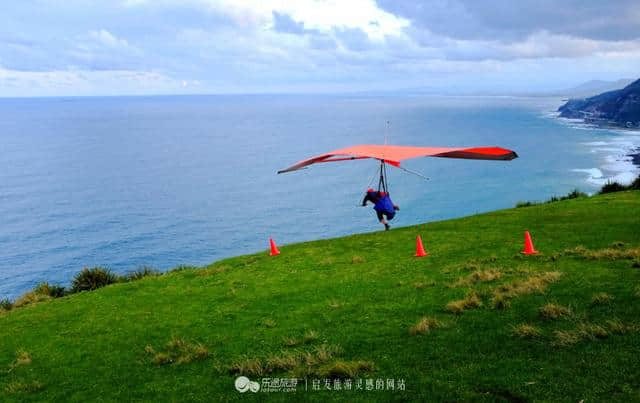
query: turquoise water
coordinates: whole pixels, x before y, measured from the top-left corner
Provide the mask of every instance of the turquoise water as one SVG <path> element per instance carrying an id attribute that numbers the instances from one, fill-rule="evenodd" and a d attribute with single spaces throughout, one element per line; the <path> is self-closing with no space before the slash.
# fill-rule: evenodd
<path id="1" fill-rule="evenodd" d="M 598 184 L 593 169 L 606 176 L 608 158 L 629 171 L 628 164 L 606 145 L 619 141 L 621 134 L 607 131 L 583 130 L 549 116 L 561 100 L 541 98 L 281 96 L 196 96 L 166 97 L 2 99 L 0 105 L 0 295 L 12 298 L 41 281 L 65 284 L 84 266 L 103 265 L 122 273 L 146 264 L 164 270 L 180 264 L 205 264 L 223 257 L 266 250 L 269 235 L 282 244 L 381 229 L 371 209 L 356 207 L 378 164 L 365 160 L 323 165 L 281 176 L 274 172 L 308 156 L 354 144 L 387 142 L 403 145 L 463 146 L 496 145 L 516 150 L 521 158 L 508 162 L 471 161 L 429 158 L 406 161 L 406 167 L 426 174 L 430 181 L 393 169 L 389 170 L 391 196 L 402 207 L 392 226 L 403 226 L 513 206 L 518 200 L 543 199 L 578 188 L 593 192 Z"/>

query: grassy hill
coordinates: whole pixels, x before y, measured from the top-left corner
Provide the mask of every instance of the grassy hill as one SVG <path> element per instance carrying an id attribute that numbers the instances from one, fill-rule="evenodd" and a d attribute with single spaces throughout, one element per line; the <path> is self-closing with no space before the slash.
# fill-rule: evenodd
<path id="1" fill-rule="evenodd" d="M 203 268 L 181 270 L 51 300 L 0 313 L 0 401 L 130 401 L 135 400 L 178 401 L 257 400 L 361 401 L 454 400 L 640 401 L 640 191 L 628 191 L 509 210 L 381 232 L 285 246 L 280 256 L 270 257 L 263 253 L 224 260 Z M 264 378 L 300 378 L 296 392 L 238 393 L 233 382 L 240 373 L 259 383 Z M 540 256 L 521 256 L 524 229 L 530 230 Z M 421 234 L 430 257 L 414 258 L 415 235 Z M 338 378 L 341 390 L 325 390 L 326 378 L 334 389 Z M 319 379 L 321 391 L 313 391 L 313 379 Z M 363 380 L 362 389 L 357 389 L 357 378 Z M 376 390 L 381 380 L 385 390 Z M 386 381 L 393 379 L 393 391 Z"/>

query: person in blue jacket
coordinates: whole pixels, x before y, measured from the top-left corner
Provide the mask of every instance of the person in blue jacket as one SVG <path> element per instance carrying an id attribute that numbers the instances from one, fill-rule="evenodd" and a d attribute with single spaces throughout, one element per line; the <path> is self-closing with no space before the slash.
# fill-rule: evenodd
<path id="1" fill-rule="evenodd" d="M 385 230 L 389 230 L 390 226 L 387 220 L 391 220 L 395 217 L 395 212 L 399 210 L 398 206 L 394 204 L 390 198 L 388 193 L 380 191 L 376 191 L 370 188 L 368 189 L 362 202 L 362 206 L 366 206 L 369 201 L 373 203 L 379 222 L 385 226 Z"/>

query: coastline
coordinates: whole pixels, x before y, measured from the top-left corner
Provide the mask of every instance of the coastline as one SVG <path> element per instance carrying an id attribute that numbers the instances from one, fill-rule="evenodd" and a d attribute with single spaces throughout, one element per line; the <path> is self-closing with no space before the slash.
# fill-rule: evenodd
<path id="1" fill-rule="evenodd" d="M 580 144 L 590 148 L 591 153 L 601 153 L 600 161 L 596 167 L 582 167 L 573 169 L 574 172 L 587 174 L 586 182 L 594 186 L 601 186 L 609 182 L 617 182 L 624 185 L 631 183 L 640 173 L 640 131 L 634 128 L 606 125 L 599 125 L 582 118 L 565 118 L 556 109 L 550 116 L 554 117 L 560 123 L 579 130 L 588 130 L 612 134 L 616 137 L 605 137 L 601 139 L 591 139 Z"/>

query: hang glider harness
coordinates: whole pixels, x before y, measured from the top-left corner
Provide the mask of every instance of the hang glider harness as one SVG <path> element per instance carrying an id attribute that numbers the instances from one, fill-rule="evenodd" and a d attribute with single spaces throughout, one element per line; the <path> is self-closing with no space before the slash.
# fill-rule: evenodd
<path id="1" fill-rule="evenodd" d="M 378 180 L 377 192 L 381 192 L 390 193 L 388 188 L 389 184 L 387 177 L 387 171 L 385 162 L 381 158 L 380 164 L 376 169 L 373 174 L 368 183 L 367 188 L 371 188 L 372 185 L 377 176 Z M 429 178 L 421 174 L 421 173 L 406 169 L 406 168 L 399 166 L 400 169 L 418 176 L 426 180 L 429 180 Z"/>
<path id="2" fill-rule="evenodd" d="M 336 150 L 303 160 L 289 167 L 277 172 L 279 174 L 304 169 L 313 164 L 319 163 L 344 161 L 370 158 L 380 160 L 380 167 L 375 171 L 379 173 L 378 190 L 388 193 L 388 186 L 386 166 L 388 164 L 428 180 L 426 176 L 401 166 L 401 161 L 412 158 L 423 157 L 457 158 L 462 159 L 491 160 L 511 160 L 519 156 L 514 151 L 498 147 L 476 147 L 466 148 L 444 147 L 416 147 L 388 145 L 358 145 Z M 376 174 L 373 175 L 369 183 L 369 187 L 374 179 Z"/>

